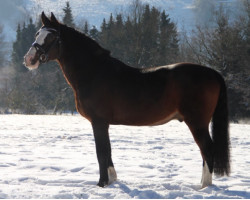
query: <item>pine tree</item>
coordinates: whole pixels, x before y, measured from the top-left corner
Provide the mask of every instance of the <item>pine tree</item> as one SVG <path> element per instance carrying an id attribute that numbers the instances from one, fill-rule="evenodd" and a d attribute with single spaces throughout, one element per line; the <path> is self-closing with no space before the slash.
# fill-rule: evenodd
<path id="1" fill-rule="evenodd" d="M 97 41 L 99 41 L 99 32 L 95 26 L 94 26 L 90 29 L 89 34 L 89 36 L 93 39 Z"/>
<path id="2" fill-rule="evenodd" d="M 116 16 L 116 20 L 114 22 L 113 29 L 112 27 L 111 34 L 112 34 L 110 39 L 111 39 L 112 46 L 113 50 L 113 56 L 119 59 L 123 59 L 124 57 L 125 47 L 123 46 L 127 44 L 124 44 L 124 26 L 122 16 L 123 15 L 119 14 L 117 15 Z"/>
<path id="3" fill-rule="evenodd" d="M 30 47 L 34 39 L 34 36 L 36 32 L 36 27 L 33 23 L 31 17 L 29 23 L 26 27 L 26 23 L 24 23 L 22 29 L 20 25 L 21 24 L 18 24 L 16 36 L 16 40 L 13 44 L 12 58 L 12 62 L 15 64 L 17 72 L 26 72 L 27 70 L 23 65 L 23 57 Z"/>
<path id="4" fill-rule="evenodd" d="M 141 65 L 144 67 L 154 66 L 157 65 L 157 58 L 156 60 L 157 55 L 157 51 L 159 27 L 159 12 L 154 6 L 151 10 L 148 4 L 147 6 L 146 4 L 145 9 L 142 18 L 142 48 Z"/>
<path id="5" fill-rule="evenodd" d="M 114 26 L 115 22 L 114 21 L 113 14 L 111 13 L 109 20 L 107 24 L 107 46 L 108 44 L 107 48 L 110 49 L 114 48 Z"/>
<path id="6" fill-rule="evenodd" d="M 107 27 L 109 30 L 113 30 L 112 29 L 114 25 L 114 21 L 112 13 L 111 13 L 108 24 L 107 23 Z"/>
<path id="7" fill-rule="evenodd" d="M 104 18 L 100 28 L 101 28 L 100 34 L 99 35 L 100 43 L 103 47 L 108 48 L 108 33 L 109 35 L 107 27 L 106 19 Z"/>
<path id="8" fill-rule="evenodd" d="M 35 113 L 37 109 L 35 105 L 37 104 L 37 96 L 35 95 L 35 91 L 36 85 L 33 81 L 30 76 L 31 75 L 27 69 L 23 64 L 23 57 L 30 47 L 34 40 L 34 36 L 36 31 L 36 28 L 31 18 L 27 26 L 25 22 L 21 28 L 20 23 L 17 28 L 17 35 L 16 40 L 13 44 L 12 60 L 12 64 L 14 67 L 14 74 L 13 81 L 12 86 L 13 84 L 13 90 L 9 96 L 9 107 L 15 110 L 17 109 L 25 113 Z"/>
<path id="9" fill-rule="evenodd" d="M 34 36 L 37 30 L 37 29 L 34 23 L 33 22 L 32 18 L 29 19 L 29 24 L 27 26 L 27 31 L 26 29 L 27 33 L 25 37 L 26 39 L 26 43 L 25 45 L 27 49 L 25 50 L 29 51 L 27 50 L 29 49 L 31 44 L 32 44 L 34 40 Z"/>
<path id="10" fill-rule="evenodd" d="M 179 49 L 178 40 L 178 36 L 176 28 L 176 25 L 170 20 L 169 15 L 165 14 L 165 10 L 161 13 L 160 20 L 160 29 L 159 42 L 160 40 L 159 47 L 159 65 L 170 64 L 176 62 L 178 55 Z"/>
<path id="11" fill-rule="evenodd" d="M 116 20 L 115 25 L 117 29 L 122 29 L 123 27 L 123 21 L 122 16 L 123 15 L 119 14 L 116 16 Z"/>
<path id="12" fill-rule="evenodd" d="M 107 26 L 106 19 L 104 17 L 101 27 L 101 31 L 104 32 L 107 30 Z"/>
<path id="13" fill-rule="evenodd" d="M 83 31 L 85 35 L 88 35 L 89 33 L 89 26 L 87 21 L 85 21 L 84 26 L 84 30 Z"/>
<path id="14" fill-rule="evenodd" d="M 67 25 L 67 26 L 74 27 L 75 27 L 75 26 L 73 18 L 72 11 L 68 0 L 66 3 L 66 7 L 64 8 L 63 9 L 64 12 L 63 23 Z"/>
<path id="15" fill-rule="evenodd" d="M 22 25 L 18 24 L 16 32 L 16 41 L 13 42 L 12 60 L 12 62 L 16 64 L 16 62 L 17 64 L 20 58 L 20 54 L 22 53 L 21 40 L 22 36 L 21 33 L 22 35 L 21 30 L 21 26 Z"/>
<path id="16" fill-rule="evenodd" d="M 125 43 L 124 47 L 123 52 L 124 50 L 124 56 L 122 60 L 128 64 L 131 65 L 136 66 L 135 51 L 136 37 L 133 24 L 132 23 L 129 16 L 128 15 L 127 19 L 124 24 L 124 45 Z"/>
<path id="17" fill-rule="evenodd" d="M 5 54 L 6 56 L 5 49 L 5 38 L 3 32 L 3 26 L 0 25 L 0 48 L 1 46 L 0 53 L 0 67 L 2 67 L 4 65 L 5 61 Z"/>

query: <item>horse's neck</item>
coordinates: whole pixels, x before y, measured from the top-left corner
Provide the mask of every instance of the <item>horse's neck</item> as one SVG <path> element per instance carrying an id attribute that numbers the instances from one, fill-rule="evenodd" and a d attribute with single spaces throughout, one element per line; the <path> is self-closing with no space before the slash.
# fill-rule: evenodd
<path id="1" fill-rule="evenodd" d="M 68 83 L 74 88 L 75 88 L 80 84 L 88 84 L 87 82 L 91 79 L 92 71 L 94 67 L 91 65 L 91 61 L 86 55 L 86 58 L 82 57 L 85 55 L 80 55 L 80 56 L 73 52 L 70 52 L 70 48 L 68 51 L 62 51 L 62 53 L 60 57 L 61 58 L 56 61 L 58 62 L 63 73 Z"/>
<path id="2" fill-rule="evenodd" d="M 125 71 L 130 72 L 138 71 L 138 69 L 132 68 L 127 66 L 119 60 L 109 57 L 109 52 L 102 49 L 98 52 L 98 48 L 91 48 L 91 42 L 87 46 L 75 40 L 71 41 L 69 37 L 64 46 L 62 43 L 62 49 L 60 57 L 58 60 L 65 77 L 70 85 L 75 89 L 79 84 L 87 86 L 91 84 L 91 82 L 97 74 L 104 71 L 107 73 L 111 70 L 113 74 L 116 71 L 123 71 L 125 68 Z M 88 47 L 88 50 L 84 49 L 84 48 Z M 96 52 L 92 52 L 90 55 L 91 50 Z M 71 42 L 76 42 L 74 43 Z"/>

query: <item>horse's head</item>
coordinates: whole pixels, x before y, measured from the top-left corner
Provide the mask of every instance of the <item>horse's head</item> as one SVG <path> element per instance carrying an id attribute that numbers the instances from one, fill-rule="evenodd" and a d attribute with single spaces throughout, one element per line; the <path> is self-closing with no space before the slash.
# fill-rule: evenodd
<path id="1" fill-rule="evenodd" d="M 36 37 L 34 42 L 31 47 L 27 53 L 24 57 L 24 63 L 26 67 L 30 69 L 37 69 L 40 63 L 45 63 L 51 60 L 54 60 L 58 58 L 60 54 L 60 24 L 55 17 L 53 13 L 51 13 L 51 19 L 47 18 L 43 11 L 41 17 L 42 24 L 43 24 L 39 31 L 36 33 Z"/>

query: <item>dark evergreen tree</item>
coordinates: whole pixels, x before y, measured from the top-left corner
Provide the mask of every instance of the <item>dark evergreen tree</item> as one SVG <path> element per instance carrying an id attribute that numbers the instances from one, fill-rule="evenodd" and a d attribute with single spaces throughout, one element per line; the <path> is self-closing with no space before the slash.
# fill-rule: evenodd
<path id="1" fill-rule="evenodd" d="M 100 35 L 100 43 L 104 46 L 108 45 L 107 44 L 107 39 L 108 41 L 107 37 L 108 31 L 107 30 L 107 26 L 106 19 L 104 18 L 100 28 L 101 28 Z"/>
<path id="2" fill-rule="evenodd" d="M 90 34 L 89 33 L 89 26 L 87 21 L 85 21 L 84 26 L 83 34 L 84 33 L 86 35 Z"/>
<path id="3" fill-rule="evenodd" d="M 33 76 L 26 68 L 23 64 L 23 57 L 30 47 L 34 40 L 34 36 L 36 32 L 36 27 L 30 18 L 28 25 L 25 24 L 25 22 L 21 28 L 20 23 L 17 28 L 17 35 L 16 40 L 13 44 L 12 60 L 12 64 L 14 67 L 13 86 L 12 92 L 9 96 L 9 107 L 13 110 L 18 110 L 21 112 L 30 113 L 34 113 L 37 111 L 35 106 L 37 101 L 37 97 L 33 89 L 35 88 L 33 80 L 28 76 Z"/>
<path id="4" fill-rule="evenodd" d="M 64 8 L 63 9 L 64 12 L 63 23 L 71 27 L 75 27 L 74 21 L 73 18 L 72 11 L 68 0 L 66 3 L 66 7 Z"/>
<path id="5" fill-rule="evenodd" d="M 1 46 L 0 53 L 0 67 L 3 67 L 6 61 L 6 57 L 5 59 L 6 53 L 6 49 L 5 49 L 6 47 L 5 36 L 3 32 L 3 27 L 4 26 L 0 25 L 0 48 Z"/>
<path id="6" fill-rule="evenodd" d="M 113 15 L 111 12 L 110 16 L 107 26 L 107 27 L 109 31 L 112 30 L 112 29 L 114 25 L 114 22 Z"/>
<path id="7" fill-rule="evenodd" d="M 112 43 L 113 51 L 112 55 L 117 58 L 120 59 L 124 59 L 124 55 L 125 53 L 124 49 L 126 48 L 127 44 L 124 43 L 124 26 L 122 16 L 123 15 L 119 14 L 117 15 L 116 16 L 116 20 L 114 22 L 113 27 L 111 31 L 112 36 L 111 34 L 110 42 Z"/>
<path id="8" fill-rule="evenodd" d="M 24 22 L 22 29 L 20 25 L 21 24 L 18 24 L 16 37 L 16 41 L 13 43 L 12 62 L 15 64 L 17 72 L 25 72 L 28 70 L 24 67 L 23 62 L 23 57 L 30 47 L 30 46 L 34 40 L 34 36 L 36 32 L 36 28 L 31 18 L 27 27 L 25 23 Z"/>
<path id="9" fill-rule="evenodd" d="M 159 65 L 161 65 L 173 63 L 176 61 L 179 53 L 178 38 L 177 30 L 176 29 L 176 25 L 170 20 L 169 15 L 166 14 L 164 10 L 161 14 L 160 19 L 160 25 L 159 44 Z"/>
<path id="10" fill-rule="evenodd" d="M 99 32 L 95 26 L 94 26 L 90 29 L 89 34 L 89 36 L 93 39 L 97 41 L 99 41 Z"/>
<path id="11" fill-rule="evenodd" d="M 124 44 L 124 48 L 126 49 L 123 49 L 124 53 L 124 58 L 122 58 L 123 61 L 130 65 L 136 66 L 135 65 L 136 61 L 135 56 L 135 51 L 136 37 L 133 24 L 132 23 L 129 16 L 128 16 L 124 24 L 124 38 L 123 38 L 125 46 Z"/>
<path id="12" fill-rule="evenodd" d="M 21 28 L 20 24 L 18 24 L 16 32 L 16 40 L 13 44 L 12 58 L 12 62 L 15 64 L 17 64 L 18 63 L 20 59 L 20 55 L 22 54 L 22 50 L 21 41 L 22 35 Z"/>
<path id="13" fill-rule="evenodd" d="M 144 67 L 155 66 L 159 63 L 157 63 L 158 45 L 158 41 L 159 35 L 158 37 L 159 31 L 159 12 L 154 6 L 151 10 L 149 6 L 150 5 L 145 5 L 145 10 L 142 17 L 142 48 L 141 65 Z"/>
<path id="14" fill-rule="evenodd" d="M 105 45 L 107 49 L 111 49 L 114 48 L 114 26 L 115 22 L 114 21 L 113 14 L 111 13 L 109 20 L 106 27 L 107 27 L 106 30 L 106 36 L 107 38 L 106 43 Z"/>
<path id="15" fill-rule="evenodd" d="M 102 23 L 101 26 L 101 32 L 103 32 L 107 31 L 107 26 L 106 19 L 104 18 Z"/>

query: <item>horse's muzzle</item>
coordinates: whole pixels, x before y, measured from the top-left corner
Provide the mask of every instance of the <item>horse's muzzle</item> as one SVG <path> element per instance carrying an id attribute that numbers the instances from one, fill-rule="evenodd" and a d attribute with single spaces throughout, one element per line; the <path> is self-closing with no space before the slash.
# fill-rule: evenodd
<path id="1" fill-rule="evenodd" d="M 33 56 L 31 55 L 26 54 L 24 57 L 24 62 L 23 63 L 26 67 L 32 65 Z"/>
<path id="2" fill-rule="evenodd" d="M 34 69 L 38 68 L 38 67 L 40 63 L 38 59 L 35 59 L 36 56 L 32 54 L 27 53 L 24 57 L 24 61 L 23 64 L 29 69 Z"/>

